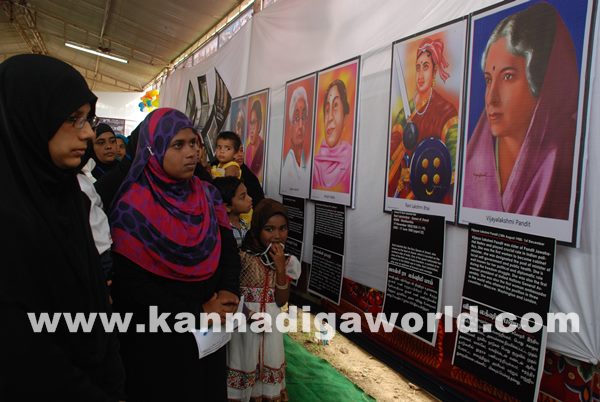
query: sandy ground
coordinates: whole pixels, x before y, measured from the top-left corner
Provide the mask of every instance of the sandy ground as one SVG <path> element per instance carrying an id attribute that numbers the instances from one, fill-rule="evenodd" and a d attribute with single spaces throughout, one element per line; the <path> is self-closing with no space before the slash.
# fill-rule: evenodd
<path id="1" fill-rule="evenodd" d="M 392 369 L 363 350 L 341 334 L 337 333 L 327 346 L 320 344 L 314 337 L 314 332 L 308 333 L 299 332 L 293 333 L 288 334 L 312 353 L 326 360 L 339 371 L 367 393 L 378 401 L 409 401 L 422 402 L 437 401 L 439 400 L 412 383 Z M 310 322 L 314 322 L 312 314 Z"/>

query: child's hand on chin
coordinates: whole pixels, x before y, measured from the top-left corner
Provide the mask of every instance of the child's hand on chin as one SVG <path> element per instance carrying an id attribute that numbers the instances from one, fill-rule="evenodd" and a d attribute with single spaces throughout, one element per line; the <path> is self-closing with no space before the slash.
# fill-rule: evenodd
<path id="1" fill-rule="evenodd" d="M 271 243 L 271 247 L 269 251 L 269 254 L 273 261 L 275 265 L 276 270 L 281 272 L 285 271 L 286 257 L 284 253 L 284 246 L 280 243 Z"/>

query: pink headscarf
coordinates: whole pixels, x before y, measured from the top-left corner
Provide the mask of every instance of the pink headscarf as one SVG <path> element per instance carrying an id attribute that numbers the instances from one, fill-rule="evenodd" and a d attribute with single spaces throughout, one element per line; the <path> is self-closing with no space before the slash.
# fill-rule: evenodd
<path id="1" fill-rule="evenodd" d="M 566 220 L 569 216 L 577 109 L 578 102 L 579 74 L 574 46 L 568 30 L 559 14 L 556 12 L 556 29 L 552 48 L 539 98 L 527 134 L 504 191 L 500 194 L 495 163 L 495 141 L 484 109 L 467 147 L 464 187 L 464 197 L 463 206 L 474 208 Z"/>
<path id="2" fill-rule="evenodd" d="M 159 276 L 183 282 L 197 282 L 206 280 L 214 275 L 217 270 L 221 253 L 221 242 L 220 227 L 230 228 L 226 209 L 222 202 L 220 193 L 214 186 L 193 176 L 190 180 L 176 180 L 168 176 L 163 167 L 164 160 L 171 140 L 183 128 L 193 128 L 193 123 L 180 111 L 169 108 L 159 108 L 149 114 L 141 124 L 136 156 L 120 190 L 110 215 L 111 231 L 113 242 L 113 251 L 126 257 L 143 269 Z"/>
<path id="3" fill-rule="evenodd" d="M 417 53 L 417 58 L 423 53 L 427 51 L 431 54 L 431 57 L 436 67 L 440 77 L 444 82 L 449 78 L 449 73 L 445 70 L 449 65 L 443 54 L 444 50 L 444 45 L 442 41 L 438 39 L 433 40 L 430 38 L 425 38 L 421 43 L 418 48 Z"/>
<path id="4" fill-rule="evenodd" d="M 313 187 L 320 189 L 328 189 L 341 184 L 342 186 L 340 192 L 346 193 L 349 192 L 352 166 L 352 154 L 353 150 L 351 145 L 345 141 L 341 141 L 335 146 L 331 148 L 327 145 L 326 141 L 323 141 L 317 155 L 315 155 L 313 167 Z"/>

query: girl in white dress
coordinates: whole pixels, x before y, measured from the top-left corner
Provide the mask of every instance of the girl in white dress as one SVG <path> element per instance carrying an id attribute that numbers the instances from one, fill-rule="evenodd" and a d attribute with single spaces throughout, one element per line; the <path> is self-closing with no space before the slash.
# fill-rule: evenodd
<path id="1" fill-rule="evenodd" d="M 287 303 L 289 296 L 289 280 L 299 278 L 301 270 L 298 258 L 284 254 L 284 246 L 288 233 L 288 221 L 286 209 L 281 203 L 271 199 L 263 199 L 254 210 L 250 232 L 246 233 L 240 254 L 242 266 L 240 281 L 240 289 L 245 301 L 244 310 L 248 319 L 246 332 L 234 332 L 228 348 L 228 399 L 238 401 L 288 401 L 285 380 L 285 358 L 282 333 L 278 331 L 275 324 L 277 315 L 281 312 L 281 307 Z M 253 322 L 255 327 L 269 328 L 262 332 L 256 333 L 251 330 Z M 257 313 L 263 313 L 269 317 L 261 318 Z"/>

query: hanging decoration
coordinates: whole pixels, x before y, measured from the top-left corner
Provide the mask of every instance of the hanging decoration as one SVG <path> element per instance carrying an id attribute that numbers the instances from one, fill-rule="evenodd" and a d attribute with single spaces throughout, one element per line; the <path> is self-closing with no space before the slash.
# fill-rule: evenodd
<path id="1" fill-rule="evenodd" d="M 142 101 L 138 105 L 141 112 L 145 111 L 150 112 L 159 106 L 160 102 L 160 97 L 159 90 L 154 89 L 146 92 L 140 99 Z"/>

